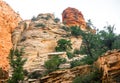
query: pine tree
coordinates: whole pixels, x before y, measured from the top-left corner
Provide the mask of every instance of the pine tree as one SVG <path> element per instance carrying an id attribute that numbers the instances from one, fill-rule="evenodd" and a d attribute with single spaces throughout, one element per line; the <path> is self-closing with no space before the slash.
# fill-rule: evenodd
<path id="1" fill-rule="evenodd" d="M 23 81 L 24 79 L 23 67 L 24 63 L 25 65 L 26 59 L 22 59 L 22 56 L 24 52 L 23 53 L 23 49 L 17 50 L 19 49 L 13 50 L 15 49 L 11 49 L 10 52 L 9 56 L 10 62 L 10 66 L 12 67 L 13 71 L 12 77 L 8 80 L 8 83 L 19 83 Z"/>

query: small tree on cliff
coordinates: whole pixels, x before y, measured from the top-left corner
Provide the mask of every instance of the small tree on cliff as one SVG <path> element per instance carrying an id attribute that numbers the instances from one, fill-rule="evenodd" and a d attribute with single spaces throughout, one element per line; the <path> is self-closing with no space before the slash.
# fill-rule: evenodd
<path id="1" fill-rule="evenodd" d="M 25 65 L 26 59 L 22 59 L 22 56 L 24 52 L 23 53 L 23 49 L 20 49 L 20 52 L 17 48 L 16 50 L 11 49 L 10 52 L 9 57 L 10 61 L 10 65 L 13 69 L 13 72 L 12 76 L 8 81 L 8 83 L 18 83 L 23 81 L 24 79 L 23 67 L 24 63 Z"/>

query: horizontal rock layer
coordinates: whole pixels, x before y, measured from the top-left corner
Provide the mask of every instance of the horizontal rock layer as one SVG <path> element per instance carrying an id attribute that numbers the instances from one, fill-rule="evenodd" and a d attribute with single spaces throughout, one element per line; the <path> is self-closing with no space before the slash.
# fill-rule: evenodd
<path id="1" fill-rule="evenodd" d="M 78 76 L 86 75 L 86 74 L 90 73 L 91 69 L 92 71 L 91 66 L 87 65 L 83 65 L 85 66 L 79 66 L 71 69 L 61 70 L 55 71 L 51 73 L 46 76 L 41 78 L 40 81 L 40 83 L 72 83 L 73 79 Z"/>

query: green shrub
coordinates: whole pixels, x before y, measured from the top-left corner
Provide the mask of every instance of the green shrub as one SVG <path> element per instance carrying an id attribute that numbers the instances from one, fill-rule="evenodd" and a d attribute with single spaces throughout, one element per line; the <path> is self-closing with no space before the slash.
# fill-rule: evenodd
<path id="1" fill-rule="evenodd" d="M 75 55 L 73 53 L 69 52 L 67 52 L 67 57 L 70 59 L 74 57 Z"/>
<path id="2" fill-rule="evenodd" d="M 28 29 L 27 28 L 27 23 L 25 21 L 24 26 L 24 30 Z"/>
<path id="3" fill-rule="evenodd" d="M 71 28 L 70 26 L 71 31 L 71 35 L 73 36 L 77 36 L 76 37 L 81 35 L 81 31 L 80 27 L 76 26 L 72 26 Z"/>
<path id="4" fill-rule="evenodd" d="M 44 63 L 45 68 L 47 68 L 47 71 L 48 73 L 56 70 L 58 69 L 60 68 L 58 68 L 60 64 L 65 63 L 67 61 L 65 59 L 61 58 L 58 56 L 53 56 L 53 57 Z"/>
<path id="5" fill-rule="evenodd" d="M 74 60 L 70 62 L 71 68 L 78 66 L 82 64 L 84 64 L 79 60 Z"/>
<path id="6" fill-rule="evenodd" d="M 69 30 L 70 32 L 70 28 L 65 26 L 62 26 L 61 28 L 68 32 Z"/>
<path id="7" fill-rule="evenodd" d="M 43 25 L 45 24 L 39 23 L 34 26 L 36 27 L 40 27 L 45 28 L 47 26 Z"/>
<path id="8" fill-rule="evenodd" d="M 72 44 L 70 40 L 62 39 L 61 39 L 57 41 L 57 45 L 58 44 L 55 48 L 55 49 L 57 52 L 66 51 L 70 51 L 72 48 Z"/>
<path id="9" fill-rule="evenodd" d="M 31 20 L 34 21 L 36 21 L 36 17 L 34 15 Z"/>
<path id="10" fill-rule="evenodd" d="M 42 16 L 41 19 L 49 20 L 51 17 L 52 16 L 48 15 L 45 17 Z"/>
<path id="11" fill-rule="evenodd" d="M 28 78 L 33 79 L 37 79 L 41 77 L 42 76 L 39 71 L 35 71 L 31 73 L 28 75 Z"/>
<path id="12" fill-rule="evenodd" d="M 55 22 L 57 23 L 61 20 L 59 18 L 55 18 L 54 21 Z"/>

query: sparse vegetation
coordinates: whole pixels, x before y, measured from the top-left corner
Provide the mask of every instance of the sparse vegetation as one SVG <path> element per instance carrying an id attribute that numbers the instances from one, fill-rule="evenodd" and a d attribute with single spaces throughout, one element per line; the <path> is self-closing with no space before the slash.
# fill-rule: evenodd
<path id="1" fill-rule="evenodd" d="M 82 64 L 81 60 L 74 60 L 70 62 L 71 68 L 78 66 Z"/>
<path id="2" fill-rule="evenodd" d="M 36 21 L 36 17 L 34 15 L 31 20 L 34 21 Z"/>
<path id="3" fill-rule="evenodd" d="M 75 49 L 73 53 L 76 54 L 80 54 L 80 50 L 76 49 Z"/>
<path id="4" fill-rule="evenodd" d="M 101 75 L 98 69 L 94 68 L 93 71 L 88 74 L 81 76 L 77 76 L 73 81 L 73 83 L 101 83 L 101 78 L 100 80 L 101 76 Z"/>
<path id="5" fill-rule="evenodd" d="M 50 15 L 47 15 L 47 17 L 41 17 L 41 19 L 49 20 L 51 17 Z"/>
<path id="6" fill-rule="evenodd" d="M 61 21 L 60 20 L 59 18 L 55 18 L 54 21 L 55 22 L 57 23 Z"/>
<path id="7" fill-rule="evenodd" d="M 24 30 L 28 29 L 27 28 L 27 23 L 25 21 L 24 26 Z"/>
<path id="8" fill-rule="evenodd" d="M 0 70 L 0 79 L 6 79 L 8 76 L 8 72 L 4 71 L 1 67 Z"/>
<path id="9" fill-rule="evenodd" d="M 65 63 L 67 61 L 63 58 L 58 57 L 60 56 L 53 56 L 52 58 L 45 62 L 44 66 L 45 66 L 46 69 L 47 67 L 47 71 L 45 71 L 49 73 L 56 70 L 58 69 L 60 68 L 58 68 L 60 64 Z"/>
<path id="10" fill-rule="evenodd" d="M 45 28 L 47 26 L 43 25 L 45 24 L 39 23 L 34 26 L 36 27 L 40 27 Z"/>

